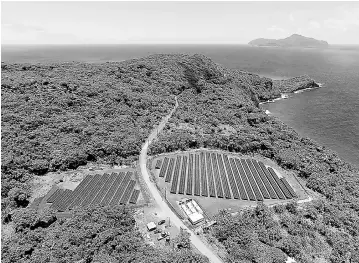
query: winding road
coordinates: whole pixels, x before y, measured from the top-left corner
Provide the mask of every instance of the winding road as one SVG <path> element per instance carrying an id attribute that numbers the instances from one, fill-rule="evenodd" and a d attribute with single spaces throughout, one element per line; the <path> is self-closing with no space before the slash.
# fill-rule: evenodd
<path id="1" fill-rule="evenodd" d="M 193 246 L 197 248 L 202 254 L 209 258 L 210 262 L 215 263 L 221 263 L 222 261 L 216 254 L 201 241 L 198 236 L 196 236 L 168 206 L 166 202 L 163 199 L 157 188 L 153 182 L 151 182 L 149 173 L 146 166 L 147 160 L 147 156 L 148 148 L 151 143 L 157 136 L 159 132 L 163 129 L 170 118 L 175 111 L 178 106 L 177 96 L 176 99 L 176 105 L 172 110 L 160 123 L 152 132 L 146 141 L 142 148 L 139 160 L 141 172 L 143 178 L 146 183 L 148 188 L 152 195 L 155 201 L 163 214 L 170 218 L 172 224 L 179 228 L 185 229 L 190 235 L 190 240 Z"/>

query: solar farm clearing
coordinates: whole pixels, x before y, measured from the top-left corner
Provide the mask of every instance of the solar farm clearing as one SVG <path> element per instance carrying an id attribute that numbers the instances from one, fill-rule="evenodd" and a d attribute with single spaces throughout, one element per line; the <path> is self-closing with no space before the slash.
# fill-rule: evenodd
<path id="1" fill-rule="evenodd" d="M 169 199 L 183 198 L 185 196 L 204 201 L 209 200 L 214 204 L 218 201 L 223 204 L 252 205 L 259 201 L 269 204 L 284 202 L 299 198 L 304 197 L 303 189 L 293 175 L 289 176 L 284 176 L 270 166 L 266 165 L 263 161 L 253 158 L 234 155 L 231 153 L 203 150 L 193 151 L 159 156 L 152 159 L 151 168 L 152 174 L 158 177 L 158 184 L 160 189 L 165 192 Z"/>
<path id="2" fill-rule="evenodd" d="M 50 207 L 58 211 L 67 211 L 76 207 L 99 206 L 110 206 L 119 205 L 136 204 L 140 194 L 134 175 L 135 171 L 122 171 L 118 172 L 107 173 L 101 174 L 87 175 L 74 190 L 64 189 L 58 189 L 49 196 L 46 201 L 47 203 L 51 203 Z"/>

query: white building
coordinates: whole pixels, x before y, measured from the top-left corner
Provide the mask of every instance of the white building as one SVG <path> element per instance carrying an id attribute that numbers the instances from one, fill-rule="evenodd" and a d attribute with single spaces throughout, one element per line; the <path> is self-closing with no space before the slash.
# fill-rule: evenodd
<path id="1" fill-rule="evenodd" d="M 199 213 L 195 212 L 197 213 L 193 213 L 189 215 L 188 216 L 188 217 L 190 221 L 193 225 L 197 224 L 203 221 L 204 219 L 203 215 Z"/>
<path id="2" fill-rule="evenodd" d="M 194 225 L 204 221 L 203 211 L 195 201 L 191 199 L 184 199 L 179 202 L 179 203 L 181 207 L 187 216 L 190 222 Z"/>
<path id="3" fill-rule="evenodd" d="M 203 214 L 203 211 L 199 206 L 193 199 L 192 202 L 192 203 L 196 210 L 201 214 Z"/>
<path id="4" fill-rule="evenodd" d="M 156 224 L 153 222 L 151 222 L 147 224 L 147 227 L 148 231 L 151 231 L 156 229 Z"/>

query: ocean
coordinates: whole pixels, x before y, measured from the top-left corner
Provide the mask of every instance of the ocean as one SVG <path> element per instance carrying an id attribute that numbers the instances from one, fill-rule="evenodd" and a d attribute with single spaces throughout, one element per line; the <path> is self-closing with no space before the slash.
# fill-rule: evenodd
<path id="1" fill-rule="evenodd" d="M 359 46 L 335 46 L 322 50 L 317 49 L 273 48 L 251 47 L 247 45 L 92 45 L 90 46 L 2 46 L 1 61 L 17 63 L 40 63 L 77 61 L 93 63 L 111 61 L 118 61 L 145 56 L 157 53 L 183 53 L 190 54 L 201 53 L 211 58 L 216 62 L 228 67 L 256 73 L 260 75 L 278 79 L 291 77 L 306 74 L 322 84 L 322 88 L 310 90 L 303 92 L 289 95 L 289 98 L 262 105 L 263 109 L 295 129 L 301 136 L 308 137 L 337 152 L 341 158 L 359 167 Z"/>

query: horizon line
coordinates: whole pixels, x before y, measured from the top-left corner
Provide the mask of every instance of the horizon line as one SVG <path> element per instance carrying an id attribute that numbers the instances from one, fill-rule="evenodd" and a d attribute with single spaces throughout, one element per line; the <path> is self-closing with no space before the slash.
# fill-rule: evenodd
<path id="1" fill-rule="evenodd" d="M 39 43 L 35 44 L 31 43 L 22 43 L 24 44 L 15 43 L 5 44 L 1 43 L 2 48 L 3 47 L 8 46 L 103 46 L 128 45 L 245 45 L 257 47 L 254 45 L 250 45 L 249 43 L 237 42 L 226 42 L 220 43 L 210 42 L 203 43 L 205 42 L 194 42 L 180 43 L 170 42 L 172 43 L 154 42 L 155 43 L 150 42 L 144 43 L 133 42 L 131 43 Z M 333 44 L 329 44 L 329 46 L 345 45 L 350 46 L 358 46 L 359 44 L 359 43 L 355 44 L 337 43 Z M 260 47 L 262 46 L 257 46 Z"/>
<path id="2" fill-rule="evenodd" d="M 217 42 L 219 43 L 213 42 L 183 42 L 185 43 L 177 42 L 167 42 L 169 43 L 163 42 L 145 42 L 141 43 L 137 42 L 131 42 L 127 43 L 35 43 L 37 44 L 31 43 L 20 43 L 22 44 L 16 43 L 7 43 L 5 44 L 1 43 L 1 46 L 23 46 L 28 45 L 26 46 L 33 45 L 177 45 L 181 44 L 186 45 L 214 45 L 218 44 L 233 45 L 249 45 L 248 43 L 240 42 Z"/>

